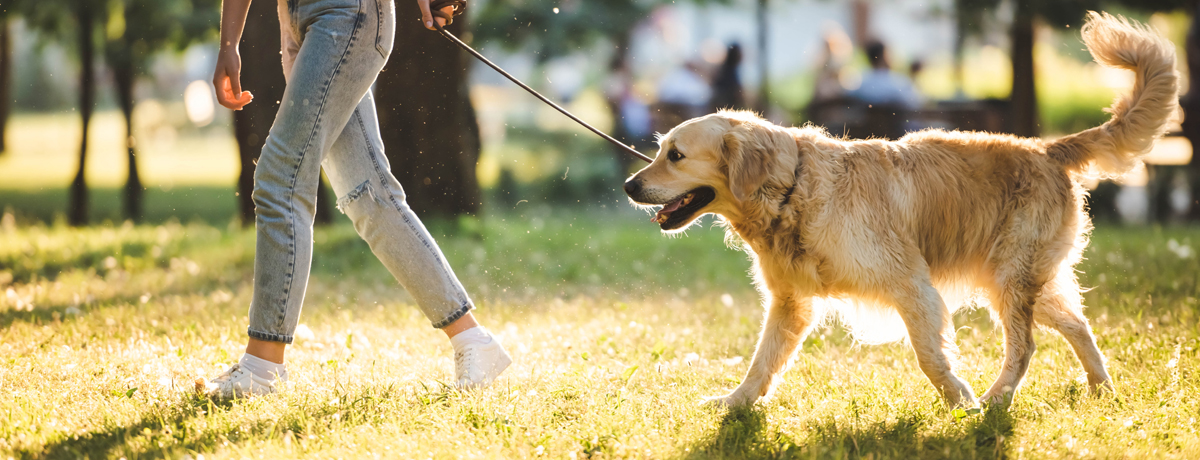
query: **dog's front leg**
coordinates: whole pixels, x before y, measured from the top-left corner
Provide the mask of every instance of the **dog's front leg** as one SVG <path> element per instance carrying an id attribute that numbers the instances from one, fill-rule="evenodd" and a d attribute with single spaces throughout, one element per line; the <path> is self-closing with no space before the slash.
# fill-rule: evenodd
<path id="1" fill-rule="evenodd" d="M 720 397 L 710 398 L 707 403 L 725 406 L 737 406 L 751 404 L 768 395 L 778 383 L 778 378 L 818 319 L 811 297 L 799 297 L 790 294 L 773 297 L 767 310 L 764 323 L 754 356 L 746 376 L 742 383 L 730 394 Z"/>

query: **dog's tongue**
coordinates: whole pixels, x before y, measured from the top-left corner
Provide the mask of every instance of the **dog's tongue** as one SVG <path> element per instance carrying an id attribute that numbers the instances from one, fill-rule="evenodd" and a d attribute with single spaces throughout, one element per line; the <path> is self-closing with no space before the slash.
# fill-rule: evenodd
<path id="1" fill-rule="evenodd" d="M 652 221 L 658 223 L 664 222 L 667 216 L 672 212 L 680 208 L 683 200 L 681 199 L 668 203 L 659 210 Z"/>

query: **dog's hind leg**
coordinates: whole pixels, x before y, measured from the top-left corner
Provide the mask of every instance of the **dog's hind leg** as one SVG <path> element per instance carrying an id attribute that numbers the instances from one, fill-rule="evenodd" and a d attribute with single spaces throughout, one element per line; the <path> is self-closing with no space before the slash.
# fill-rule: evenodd
<path id="1" fill-rule="evenodd" d="M 778 383 L 779 378 L 803 341 L 819 319 L 820 312 L 815 309 L 811 297 L 798 297 L 791 294 L 777 296 L 773 295 L 769 305 L 754 356 L 744 380 L 734 391 L 727 395 L 709 399 L 709 403 L 727 406 L 736 406 L 752 404 L 770 393 Z"/>
<path id="2" fill-rule="evenodd" d="M 1002 275 L 991 290 L 991 302 L 1003 327 L 1005 344 L 1005 358 L 999 376 L 980 400 L 985 403 L 1002 403 L 1008 401 L 1016 391 L 1027 370 L 1036 348 L 1033 338 L 1033 307 L 1036 294 L 1041 287 L 1030 280 L 1027 269 L 1014 269 L 1010 268 L 1009 276 Z"/>
<path id="3" fill-rule="evenodd" d="M 974 405 L 974 394 L 970 386 L 952 371 L 958 355 L 958 349 L 954 341 L 954 326 L 951 315 L 940 295 L 933 286 L 926 274 L 918 277 L 915 283 L 895 289 L 890 293 L 905 324 L 920 367 L 950 406 Z"/>
<path id="4" fill-rule="evenodd" d="M 1079 287 L 1070 267 L 1064 267 L 1057 277 L 1043 287 L 1041 294 L 1034 306 L 1034 318 L 1036 322 L 1051 327 L 1064 336 L 1081 362 L 1087 374 L 1089 385 L 1093 392 L 1103 389 L 1112 390 L 1110 378 L 1106 370 L 1103 358 L 1091 331 L 1087 320 L 1082 313 L 1082 305 Z"/>

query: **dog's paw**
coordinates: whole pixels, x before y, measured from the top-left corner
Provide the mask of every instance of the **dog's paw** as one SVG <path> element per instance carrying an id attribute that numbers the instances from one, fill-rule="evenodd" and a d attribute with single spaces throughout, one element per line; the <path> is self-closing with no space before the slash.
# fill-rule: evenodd
<path id="1" fill-rule="evenodd" d="M 1089 392 L 1094 396 L 1107 395 L 1115 394 L 1114 388 L 1110 379 L 1106 379 L 1098 382 L 1089 382 Z"/>
<path id="2" fill-rule="evenodd" d="M 1006 406 L 1010 405 L 1015 394 L 1016 393 L 1011 391 L 1007 392 L 1002 392 L 994 393 L 989 391 L 989 392 L 980 397 L 978 401 L 981 406 L 986 407 L 995 405 L 1002 406 Z"/>
<path id="3" fill-rule="evenodd" d="M 752 405 L 755 401 L 750 398 L 746 398 L 736 393 L 732 393 L 727 395 L 706 398 L 701 405 L 718 409 L 727 409 Z"/>

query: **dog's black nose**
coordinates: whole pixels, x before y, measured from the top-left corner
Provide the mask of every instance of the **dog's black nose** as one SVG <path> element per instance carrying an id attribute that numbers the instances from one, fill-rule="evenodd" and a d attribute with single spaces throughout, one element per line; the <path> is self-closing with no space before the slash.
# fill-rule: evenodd
<path id="1" fill-rule="evenodd" d="M 630 180 L 624 183 L 624 190 L 628 195 L 633 196 L 639 192 L 641 187 L 640 183 L 634 180 Z"/>

